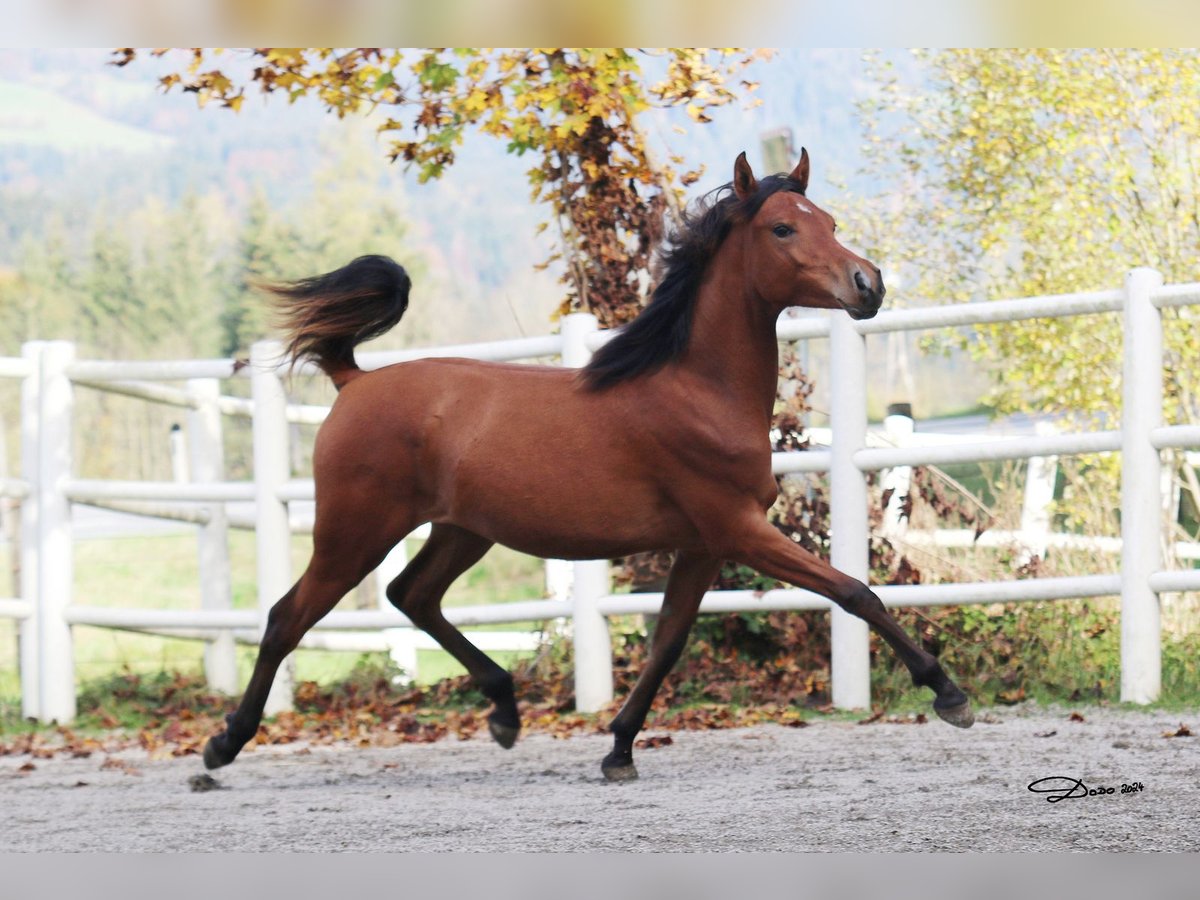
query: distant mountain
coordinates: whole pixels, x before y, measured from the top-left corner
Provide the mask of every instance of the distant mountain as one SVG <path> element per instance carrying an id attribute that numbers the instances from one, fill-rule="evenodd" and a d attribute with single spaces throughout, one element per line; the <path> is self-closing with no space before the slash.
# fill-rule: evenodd
<path id="1" fill-rule="evenodd" d="M 87 156 L 103 153 L 118 153 L 136 155 L 165 150 L 175 141 L 172 137 L 112 120 L 51 90 L 30 85 L 0 80 L 0 150 L 15 147 Z"/>

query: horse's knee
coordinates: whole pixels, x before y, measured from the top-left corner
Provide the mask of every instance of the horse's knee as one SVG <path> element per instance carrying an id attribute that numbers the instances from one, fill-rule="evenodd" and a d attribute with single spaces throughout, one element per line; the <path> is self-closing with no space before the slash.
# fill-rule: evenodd
<path id="1" fill-rule="evenodd" d="M 267 624 L 260 642 L 260 653 L 273 658 L 282 658 L 293 650 L 299 638 L 293 640 L 293 633 L 296 628 L 295 615 L 293 611 L 284 607 L 284 603 L 277 603 L 268 613 Z"/>
<path id="2" fill-rule="evenodd" d="M 866 585 L 855 581 L 853 584 L 837 594 L 834 598 L 840 607 L 848 613 L 869 621 L 876 615 L 886 610 L 878 596 Z"/>

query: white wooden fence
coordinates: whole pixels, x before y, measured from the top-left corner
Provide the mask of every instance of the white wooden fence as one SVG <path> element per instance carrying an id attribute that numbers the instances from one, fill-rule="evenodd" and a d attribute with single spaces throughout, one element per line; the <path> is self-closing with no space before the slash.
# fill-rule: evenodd
<path id="1" fill-rule="evenodd" d="M 71 629 L 75 624 L 208 635 L 207 670 L 216 687 L 234 692 L 232 650 L 235 633 L 259 635 L 270 607 L 291 585 L 289 536 L 305 525 L 289 516 L 289 504 L 313 499 L 313 482 L 290 477 L 289 423 L 320 423 L 327 409 L 287 404 L 277 343 L 255 344 L 250 365 L 236 372 L 232 361 L 110 362 L 77 360 L 70 342 L 31 342 L 20 359 L 0 359 L 0 376 L 22 379 L 22 478 L 0 481 L 0 494 L 22 499 L 21 598 L 0 600 L 0 615 L 19 620 L 23 714 L 46 721 L 68 722 L 76 715 Z M 1164 287 L 1157 271 L 1137 268 L 1119 290 L 888 312 L 860 323 L 843 316 L 779 320 L 780 341 L 830 339 L 831 424 L 829 448 L 774 455 L 774 472 L 830 472 L 832 564 L 864 581 L 868 576 L 867 473 L 886 469 L 893 478 L 911 466 L 1053 457 L 1081 453 L 1122 452 L 1120 570 L 1076 577 L 964 584 L 878 586 L 879 597 L 890 607 L 1042 600 L 1121 595 L 1121 700 L 1147 704 L 1159 695 L 1161 676 L 1160 595 L 1200 589 L 1200 569 L 1164 570 L 1161 449 L 1200 447 L 1200 424 L 1162 424 L 1162 307 L 1200 305 L 1200 284 Z M 1125 319 L 1122 430 L 923 445 L 868 446 L 865 338 L 872 334 L 1120 311 Z M 201 524 L 202 607 L 194 610 L 141 610 L 82 606 L 72 603 L 72 503 L 127 507 Z M 78 384 L 187 407 L 191 478 L 187 483 L 82 480 L 72 474 L 72 403 Z M 567 618 L 574 644 L 577 706 L 590 712 L 611 701 L 613 688 L 607 616 L 658 612 L 662 594 L 613 594 L 606 560 L 571 563 L 570 587 L 544 600 L 445 610 L 449 620 L 461 626 Z M 786 589 L 766 592 L 713 591 L 706 595 L 701 612 L 831 609 L 832 632 L 831 682 L 834 705 L 853 709 L 870 705 L 867 626 L 811 592 Z M 422 356 L 457 356 L 501 360 L 558 357 L 566 366 L 580 366 L 608 337 L 587 313 L 565 317 L 558 335 L 417 351 L 360 354 L 367 369 Z M 231 610 L 225 527 L 252 524 L 257 536 L 258 609 Z M 222 479 L 220 414 L 252 417 L 254 481 L 229 482 Z M 393 609 L 333 611 L 316 626 L 321 630 L 411 629 L 411 622 Z M 289 708 L 292 690 L 290 672 L 282 669 L 268 702 L 268 713 Z M 219 379 L 249 377 L 251 400 L 220 396 Z M 225 503 L 253 501 L 253 522 L 231 522 Z M 403 561 L 393 557 L 384 567 L 388 575 Z"/>

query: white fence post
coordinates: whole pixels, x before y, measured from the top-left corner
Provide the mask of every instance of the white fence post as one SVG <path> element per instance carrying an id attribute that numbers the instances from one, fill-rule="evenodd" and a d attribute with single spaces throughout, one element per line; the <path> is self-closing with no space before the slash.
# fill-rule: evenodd
<path id="1" fill-rule="evenodd" d="M 191 481 L 198 483 L 218 483 L 225 479 L 224 452 L 221 414 L 218 407 L 220 384 L 217 379 L 190 379 L 185 388 L 199 404 L 188 412 L 187 457 Z M 208 509 L 208 521 L 199 528 L 197 546 L 201 588 L 201 608 L 216 610 L 232 609 L 232 581 L 228 544 L 228 523 L 224 503 L 213 503 Z M 237 693 L 238 685 L 235 636 L 232 630 L 218 631 L 204 649 L 205 680 L 211 689 L 230 695 Z"/>
<path id="2" fill-rule="evenodd" d="M 1020 526 L 1022 549 L 1017 558 L 1018 565 L 1027 565 L 1035 554 L 1044 561 L 1048 550 L 1052 521 L 1052 513 L 1058 466 L 1058 456 L 1030 457 L 1027 467 Z M 1035 425 L 1037 435 L 1043 437 L 1057 433 L 1054 423 L 1042 421 Z"/>
<path id="3" fill-rule="evenodd" d="M 573 576 L 573 564 L 569 561 L 557 559 L 547 559 L 545 563 L 544 585 L 546 596 L 551 599 L 558 600 L 569 600 L 571 595 L 571 587 Z"/>
<path id="4" fill-rule="evenodd" d="M 254 407 L 252 425 L 256 515 L 256 561 L 260 630 L 265 631 L 270 609 L 291 588 L 290 533 L 287 504 L 279 498 L 279 490 L 288 481 L 290 473 L 289 428 L 286 413 L 286 393 L 276 368 L 283 356 L 282 346 L 276 340 L 253 343 L 251 350 L 251 388 Z M 294 698 L 294 661 L 289 657 L 280 667 L 266 701 L 265 714 L 269 716 L 292 709 Z"/>
<path id="5" fill-rule="evenodd" d="M 908 523 L 903 510 L 911 489 L 912 466 L 897 466 L 882 472 L 881 485 L 884 492 L 891 491 L 883 518 L 883 533 L 890 537 L 902 537 L 907 530 Z M 910 444 L 915 428 L 911 403 L 893 403 L 888 406 L 884 422 L 885 435 L 893 447 L 905 447 Z"/>
<path id="6" fill-rule="evenodd" d="M 848 316 L 836 315 L 831 318 L 830 342 L 831 380 L 830 422 L 831 432 L 831 563 L 835 568 L 866 583 L 869 577 L 869 528 L 866 478 L 853 461 L 853 453 L 866 446 L 867 414 L 865 339 Z M 831 699 L 835 707 L 852 709 L 870 707 L 869 631 L 866 623 L 835 605 L 831 610 Z"/>
<path id="7" fill-rule="evenodd" d="M 40 557 L 39 548 L 40 454 L 41 380 L 42 376 L 41 357 L 44 341 L 30 341 L 22 346 L 22 355 L 31 368 L 21 384 L 21 473 L 28 486 L 28 492 L 21 502 L 20 513 L 21 540 L 20 555 L 20 592 L 23 599 L 33 604 L 33 614 L 19 622 L 19 661 L 23 718 L 40 718 L 41 706 L 39 650 L 40 591 L 39 582 Z"/>
<path id="8" fill-rule="evenodd" d="M 1164 284 L 1160 273 L 1150 268 L 1137 268 L 1128 274 L 1125 287 L 1122 419 L 1121 504 L 1121 701 L 1145 704 L 1157 700 L 1161 686 L 1161 622 L 1158 595 L 1150 588 L 1149 577 L 1162 568 L 1162 466 L 1159 451 L 1152 445 L 1150 431 L 1161 425 L 1163 397 L 1163 340 L 1161 314 L 1151 301 L 1151 293 Z"/>
<path id="9" fill-rule="evenodd" d="M 408 684 L 414 683 L 419 674 L 419 660 L 416 643 L 417 637 L 415 628 L 410 626 L 384 629 L 383 635 L 387 643 L 389 657 L 403 672 L 402 683 Z M 392 548 L 373 574 L 374 575 L 378 609 L 389 610 L 393 608 L 386 594 L 387 587 L 404 569 L 408 564 L 407 537 L 400 541 Z"/>
<path id="10" fill-rule="evenodd" d="M 597 607 L 598 601 L 611 592 L 611 578 L 608 560 L 576 561 L 573 566 L 572 600 L 575 697 L 577 711 L 595 713 L 613 700 L 612 646 L 607 620 Z M 580 367 L 586 364 L 592 354 L 585 344 L 588 335 L 598 330 L 596 317 L 588 313 L 574 313 L 562 318 L 563 349 L 562 364 L 568 367 Z M 586 423 L 579 423 L 579 427 L 585 427 Z"/>
<path id="11" fill-rule="evenodd" d="M 65 616 L 73 591 L 73 552 L 70 503 L 63 492 L 62 483 L 71 476 L 73 391 L 66 369 L 75 357 L 75 345 L 65 341 L 50 341 L 43 345 L 41 354 L 40 419 L 38 479 L 38 627 L 40 678 L 39 719 L 64 724 L 73 720 L 76 714 L 75 678 L 71 627 Z"/>
<path id="12" fill-rule="evenodd" d="M 187 483 L 189 479 L 190 464 L 187 437 L 184 433 L 182 427 L 177 423 L 171 426 L 169 437 L 169 447 L 172 472 L 172 479 L 177 483 Z"/>

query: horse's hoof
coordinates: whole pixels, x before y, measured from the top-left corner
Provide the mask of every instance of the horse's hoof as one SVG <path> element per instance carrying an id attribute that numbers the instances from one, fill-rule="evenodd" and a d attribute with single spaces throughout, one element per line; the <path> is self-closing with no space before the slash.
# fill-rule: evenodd
<path id="1" fill-rule="evenodd" d="M 498 723 L 489 717 L 488 722 L 489 732 L 495 741 L 505 749 L 509 749 L 513 747 L 516 741 L 520 731 L 519 727 L 514 727 Z"/>
<path id="2" fill-rule="evenodd" d="M 206 743 L 203 753 L 203 761 L 206 768 L 210 770 L 222 767 L 230 763 L 236 756 L 236 752 L 230 755 L 227 750 L 222 749 L 220 740 L 224 735 L 215 735 Z"/>
<path id="3" fill-rule="evenodd" d="M 951 725 L 962 728 L 970 728 L 974 722 L 974 717 L 969 700 L 945 709 L 939 708 L 935 701 L 934 708 L 938 716 Z"/>
<path id="4" fill-rule="evenodd" d="M 602 763 L 602 772 L 605 778 L 611 782 L 623 782 L 636 780 L 639 776 L 636 768 L 632 762 L 622 765 L 607 766 Z"/>

